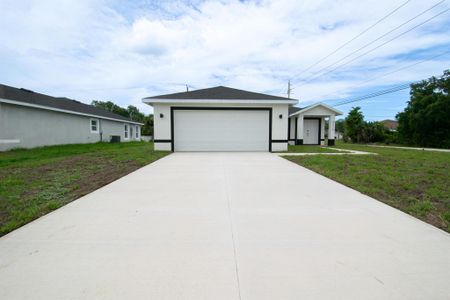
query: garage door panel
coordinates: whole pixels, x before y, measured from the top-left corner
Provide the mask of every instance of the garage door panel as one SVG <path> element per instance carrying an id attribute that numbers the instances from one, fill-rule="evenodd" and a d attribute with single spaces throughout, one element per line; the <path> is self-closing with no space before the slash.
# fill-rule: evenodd
<path id="1" fill-rule="evenodd" d="M 269 112 L 265 110 L 174 110 L 174 139 L 175 151 L 269 151 Z"/>

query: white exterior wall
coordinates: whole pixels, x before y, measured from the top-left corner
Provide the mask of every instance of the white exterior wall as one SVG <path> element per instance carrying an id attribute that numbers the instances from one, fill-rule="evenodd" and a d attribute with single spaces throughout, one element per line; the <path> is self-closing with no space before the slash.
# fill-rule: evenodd
<path id="1" fill-rule="evenodd" d="M 156 150 L 170 151 L 171 149 L 171 125 L 171 106 L 182 107 L 242 107 L 258 108 L 256 107 L 272 108 L 272 140 L 282 140 L 285 142 L 279 143 L 272 143 L 272 151 L 287 151 L 287 136 L 288 114 L 288 104 L 275 104 L 271 105 L 255 104 L 230 104 L 226 103 L 222 104 L 218 103 L 208 103 L 188 104 L 182 105 L 178 104 L 158 103 L 153 104 L 154 112 L 154 139 L 155 141 L 154 146 Z M 164 116 L 162 119 L 160 116 L 161 112 Z M 280 113 L 282 116 L 281 120 L 279 117 Z"/>
<path id="2" fill-rule="evenodd" d="M 289 143 L 290 145 L 294 145 L 295 143 L 295 133 L 296 127 L 295 120 L 296 122 L 296 117 L 291 117 L 290 120 L 290 128 Z"/>
<path id="3" fill-rule="evenodd" d="M 97 119 L 100 121 L 99 125 L 103 133 L 102 137 L 103 141 L 109 142 L 111 135 L 117 135 L 121 136 L 121 140 L 124 141 L 124 122 L 101 119 L 97 118 L 28 107 L 12 104 L 0 103 L 0 151 L 4 151 L 15 148 L 30 148 L 51 145 L 83 143 L 92 143 L 100 141 L 100 131 L 95 133 L 91 132 L 90 119 Z M 134 135 L 126 141 L 141 140 Z M 128 124 L 134 127 L 133 133 L 135 133 L 135 124 Z"/>
<path id="4" fill-rule="evenodd" d="M 320 145 L 325 145 L 325 117 L 322 117 L 321 120 L 320 138 Z"/>
<path id="5" fill-rule="evenodd" d="M 171 104 L 156 104 L 153 106 L 154 110 L 154 149 L 162 151 L 171 151 L 171 142 L 158 142 L 158 140 L 171 141 Z M 161 114 L 164 116 L 161 119 Z"/>

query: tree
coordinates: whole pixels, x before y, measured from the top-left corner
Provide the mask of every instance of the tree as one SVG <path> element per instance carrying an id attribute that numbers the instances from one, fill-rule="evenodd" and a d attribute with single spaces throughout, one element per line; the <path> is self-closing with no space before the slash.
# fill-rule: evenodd
<path id="1" fill-rule="evenodd" d="M 144 124 L 142 128 L 142 135 L 153 136 L 154 124 L 154 116 L 151 114 L 147 116 L 145 116 L 144 120 Z"/>
<path id="2" fill-rule="evenodd" d="M 127 111 L 130 119 L 131 119 L 134 121 L 140 122 L 144 122 L 145 116 L 143 113 L 141 113 L 137 107 L 130 105 L 127 107 Z"/>
<path id="3" fill-rule="evenodd" d="M 360 142 L 368 143 L 379 142 L 384 142 L 387 136 L 386 134 L 387 130 L 382 123 L 378 122 L 364 122 L 363 128 L 361 134 L 361 140 Z"/>
<path id="4" fill-rule="evenodd" d="M 410 145 L 416 145 L 426 147 L 437 147 L 450 148 L 450 97 L 449 93 L 450 87 L 450 71 L 446 70 L 441 78 L 431 77 L 430 79 L 411 85 L 410 99 L 405 110 L 396 116 L 399 123 L 398 134 L 400 142 Z"/>
<path id="5" fill-rule="evenodd" d="M 352 142 L 357 143 L 362 142 L 362 133 L 364 125 L 364 117 L 361 111 L 360 112 L 360 107 L 356 107 L 352 108 L 348 115 L 345 119 L 344 128 L 344 140 L 350 139 Z"/>
<path id="6" fill-rule="evenodd" d="M 335 130 L 340 133 L 343 134 L 345 130 L 345 121 L 344 119 L 340 119 L 335 121 Z"/>
<path id="7" fill-rule="evenodd" d="M 106 101 L 93 100 L 91 103 L 91 105 L 105 109 L 109 111 L 128 118 L 130 117 L 128 110 L 117 105 L 110 101 Z"/>

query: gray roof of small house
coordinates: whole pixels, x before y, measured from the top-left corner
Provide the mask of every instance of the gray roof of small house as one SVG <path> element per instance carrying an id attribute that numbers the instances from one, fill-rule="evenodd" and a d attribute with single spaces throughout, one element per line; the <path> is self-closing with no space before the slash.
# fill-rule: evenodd
<path id="1" fill-rule="evenodd" d="M 0 98 L 8 100 L 12 100 L 26 104 L 36 105 L 79 113 L 101 117 L 126 121 L 135 123 L 139 123 L 128 118 L 111 112 L 105 109 L 82 103 L 78 101 L 63 97 L 53 97 L 48 95 L 37 93 L 33 91 L 21 88 L 17 88 L 1 84 L 0 85 Z"/>
<path id="2" fill-rule="evenodd" d="M 161 95 L 143 98 L 146 99 L 165 99 L 188 100 L 208 100 L 213 99 L 236 100 L 296 100 L 293 99 L 282 97 L 266 94 L 253 92 L 222 86 L 217 86 L 217 87 L 201 89 L 185 92 L 176 93 Z"/>
<path id="3" fill-rule="evenodd" d="M 303 109 L 303 108 L 292 106 L 290 106 L 288 112 L 289 116 L 290 115 L 299 111 Z"/>

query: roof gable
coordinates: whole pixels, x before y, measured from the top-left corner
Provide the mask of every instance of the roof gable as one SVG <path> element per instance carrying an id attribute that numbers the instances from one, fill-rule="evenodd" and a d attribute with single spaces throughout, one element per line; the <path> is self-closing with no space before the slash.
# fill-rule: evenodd
<path id="1" fill-rule="evenodd" d="M 326 111 L 330 111 L 334 113 L 336 115 L 342 115 L 343 113 L 339 110 L 323 103 L 318 103 L 311 105 L 297 110 L 293 112 L 289 111 L 289 116 L 301 114 L 303 113 L 320 109 L 325 109 Z"/>
<path id="2" fill-rule="evenodd" d="M 0 99 L 11 100 L 30 105 L 47 107 L 52 109 L 61 110 L 82 114 L 84 114 L 113 119 L 121 120 L 136 123 L 129 118 L 116 114 L 104 109 L 90 105 L 82 103 L 81 102 L 63 97 L 54 97 L 47 95 L 34 92 L 29 90 L 16 88 L 9 86 L 0 84 Z"/>
<path id="3" fill-rule="evenodd" d="M 143 98 L 146 99 L 162 99 L 185 100 L 210 100 L 214 99 L 221 100 L 296 100 L 293 99 L 266 94 L 253 92 L 221 86 L 216 87 L 196 90 L 192 91 L 177 93 L 161 95 Z"/>

